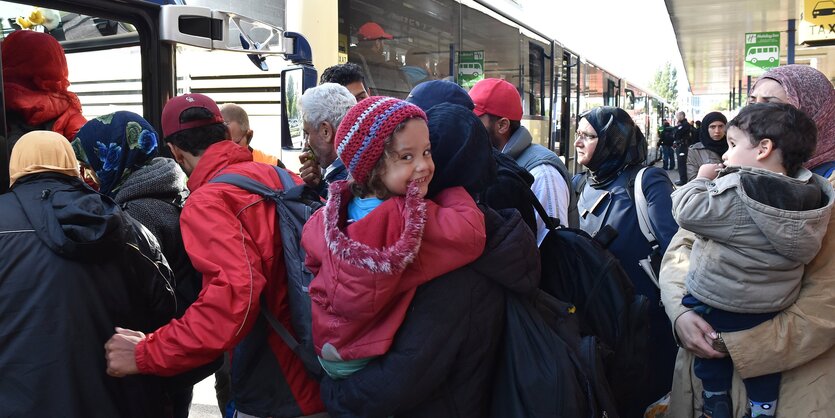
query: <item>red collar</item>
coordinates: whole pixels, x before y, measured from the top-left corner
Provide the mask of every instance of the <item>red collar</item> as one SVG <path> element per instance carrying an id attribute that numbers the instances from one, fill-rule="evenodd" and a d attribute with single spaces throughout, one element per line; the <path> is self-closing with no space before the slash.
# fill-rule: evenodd
<path id="1" fill-rule="evenodd" d="M 196 167 L 189 177 L 188 184 L 189 191 L 193 192 L 213 178 L 222 170 L 230 165 L 242 162 L 253 161 L 252 154 L 244 147 L 239 146 L 230 140 L 224 140 L 213 144 L 208 147 L 201 156 Z"/>

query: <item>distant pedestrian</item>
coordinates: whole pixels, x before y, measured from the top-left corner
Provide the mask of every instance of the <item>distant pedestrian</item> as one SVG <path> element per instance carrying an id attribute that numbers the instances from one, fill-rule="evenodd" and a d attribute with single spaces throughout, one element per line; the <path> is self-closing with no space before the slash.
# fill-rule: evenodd
<path id="1" fill-rule="evenodd" d="M 728 149 L 728 145 L 726 137 L 726 129 L 727 119 L 721 112 L 711 112 L 704 116 L 702 125 L 698 132 L 698 142 L 690 146 L 687 157 L 687 182 L 692 181 L 696 176 L 701 166 L 705 164 L 716 164 L 722 162 L 722 156 Z"/>
<path id="2" fill-rule="evenodd" d="M 666 120 L 663 123 L 661 134 L 661 142 L 660 140 L 663 163 L 663 170 L 675 170 L 676 162 L 675 139 L 674 130 Z"/>
<path id="3" fill-rule="evenodd" d="M 684 185 L 687 181 L 687 163 L 686 165 L 688 148 L 692 145 L 693 137 L 693 131 L 692 126 L 687 120 L 684 112 L 680 111 L 676 113 L 677 124 L 674 129 L 676 156 L 677 154 L 676 163 L 678 167 L 679 180 L 675 183 L 677 186 Z"/>

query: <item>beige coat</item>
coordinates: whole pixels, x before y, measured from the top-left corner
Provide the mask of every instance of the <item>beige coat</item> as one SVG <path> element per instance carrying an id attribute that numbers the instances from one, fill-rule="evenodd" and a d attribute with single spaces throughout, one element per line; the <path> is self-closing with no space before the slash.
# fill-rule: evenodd
<path id="1" fill-rule="evenodd" d="M 698 171 L 701 166 L 705 164 L 712 163 L 714 164 L 723 162 L 721 156 L 705 148 L 701 142 L 697 142 L 697 143 L 689 147 L 686 164 L 687 170 L 687 179 L 690 181 L 697 177 Z"/>
<path id="2" fill-rule="evenodd" d="M 772 320 L 749 330 L 722 334 L 736 368 L 732 393 L 735 418 L 742 417 L 745 411 L 746 398 L 740 376 L 748 377 L 777 372 L 783 372 L 777 415 L 786 418 L 835 417 L 835 217 L 831 217 L 819 255 L 805 269 L 799 296 L 795 303 Z M 688 310 L 681 305 L 681 298 L 685 295 L 684 279 L 688 271 L 690 248 L 694 238 L 692 233 L 681 230 L 673 239 L 664 257 L 660 275 L 662 299 L 669 318 L 673 321 Z M 696 418 L 701 414 L 701 382 L 694 376 L 692 365 L 694 357 L 690 352 L 680 348 L 677 360 L 671 399 L 667 417 L 678 418 Z M 829 181 L 835 183 L 835 175 Z"/>

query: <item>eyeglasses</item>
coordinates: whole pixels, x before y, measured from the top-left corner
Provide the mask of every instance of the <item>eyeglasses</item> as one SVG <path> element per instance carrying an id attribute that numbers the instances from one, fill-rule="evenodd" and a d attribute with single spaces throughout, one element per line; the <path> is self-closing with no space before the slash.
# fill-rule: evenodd
<path id="1" fill-rule="evenodd" d="M 598 137 L 597 135 L 591 134 L 581 131 L 577 131 L 576 134 L 576 138 L 579 139 L 586 141 L 591 140 L 597 139 Z"/>

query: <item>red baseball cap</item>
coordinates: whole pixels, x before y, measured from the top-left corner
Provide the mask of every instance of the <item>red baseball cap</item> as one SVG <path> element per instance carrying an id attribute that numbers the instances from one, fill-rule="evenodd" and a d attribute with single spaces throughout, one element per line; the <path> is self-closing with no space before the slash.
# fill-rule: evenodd
<path id="1" fill-rule="evenodd" d="M 493 78 L 487 78 L 480 81 L 473 86 L 469 92 L 475 106 L 473 111 L 478 117 L 484 114 L 488 114 L 515 121 L 521 121 L 523 113 L 521 97 L 515 86 L 504 80 Z"/>
<path id="2" fill-rule="evenodd" d="M 174 134 L 184 130 L 224 122 L 222 115 L 215 101 L 207 96 L 197 93 L 190 93 L 175 97 L 169 100 L 164 107 L 161 119 L 163 137 L 166 138 Z M 197 107 L 201 107 L 206 109 L 213 114 L 211 118 L 202 119 L 183 122 L 180 117 L 185 110 Z"/>
<path id="3" fill-rule="evenodd" d="M 362 40 L 390 39 L 393 39 L 393 36 L 385 32 L 382 27 L 378 24 L 374 22 L 368 22 L 359 27 L 357 34 Z"/>

